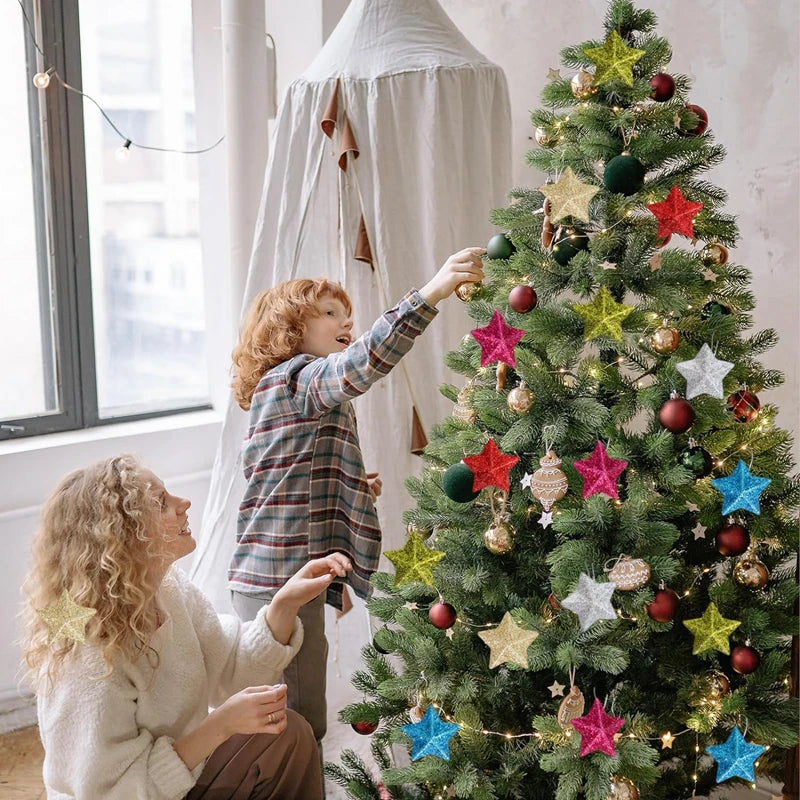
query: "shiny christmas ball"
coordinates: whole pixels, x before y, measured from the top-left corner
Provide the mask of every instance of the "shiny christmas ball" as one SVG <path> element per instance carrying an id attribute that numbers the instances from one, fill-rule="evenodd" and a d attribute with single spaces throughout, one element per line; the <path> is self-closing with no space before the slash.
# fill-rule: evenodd
<path id="1" fill-rule="evenodd" d="M 616 776 L 611 776 L 610 781 L 610 793 L 606 796 L 605 800 L 639 800 L 640 796 L 639 792 L 635 785 L 627 778 Z"/>
<path id="2" fill-rule="evenodd" d="M 541 502 L 544 511 L 550 511 L 552 505 L 566 495 L 568 488 L 568 480 L 566 475 L 560 468 L 562 461 L 551 448 L 539 461 L 540 467 L 533 474 L 530 486 L 532 496 Z"/>
<path id="3" fill-rule="evenodd" d="M 730 657 L 732 667 L 738 674 L 749 674 L 755 671 L 758 667 L 760 663 L 760 656 L 754 648 L 747 644 L 734 646 L 731 650 Z"/>
<path id="4" fill-rule="evenodd" d="M 469 502 L 475 499 L 481 493 L 473 491 L 474 474 L 470 468 L 463 462 L 458 462 L 447 469 L 444 474 L 442 484 L 444 493 L 452 500 L 456 502 L 463 503 Z"/>
<path id="5" fill-rule="evenodd" d="M 387 654 L 391 651 L 384 647 L 381 640 L 385 630 L 388 634 L 388 628 L 382 627 L 374 634 L 372 641 L 372 645 L 375 650 L 379 653 L 383 654 Z"/>
<path id="6" fill-rule="evenodd" d="M 352 729 L 356 732 L 362 735 L 370 735 L 376 731 L 380 724 L 367 721 L 358 721 L 351 724 Z"/>
<path id="7" fill-rule="evenodd" d="M 496 520 L 486 531 L 483 536 L 484 544 L 489 551 L 496 555 L 503 555 L 509 553 L 514 548 L 516 536 L 516 532 L 514 528 L 510 523 L 500 520 Z"/>
<path id="8" fill-rule="evenodd" d="M 508 260 L 516 250 L 515 246 L 507 235 L 500 233 L 491 237 L 487 245 L 487 258 L 494 260 Z"/>
<path id="9" fill-rule="evenodd" d="M 463 282 L 456 285 L 454 292 L 458 299 L 465 303 L 469 302 L 477 296 L 481 290 L 482 286 L 481 282 Z"/>
<path id="10" fill-rule="evenodd" d="M 662 325 L 650 334 L 648 341 L 651 348 L 658 354 L 665 355 L 674 352 L 677 348 L 680 342 L 680 336 L 678 330 L 666 325 Z"/>
<path id="11" fill-rule="evenodd" d="M 660 72 L 650 78 L 650 83 L 652 87 L 651 94 L 651 98 L 657 102 L 665 102 L 671 99 L 674 95 L 676 88 L 675 80 L 667 73 Z"/>
<path id="12" fill-rule="evenodd" d="M 536 307 L 538 301 L 537 294 L 531 285 L 518 285 L 513 288 L 509 294 L 508 299 L 509 306 L 515 311 L 519 313 L 527 313 Z"/>
<path id="13" fill-rule="evenodd" d="M 543 148 L 551 148 L 555 146 L 557 142 L 557 136 L 550 136 L 544 128 L 540 126 L 535 129 L 534 136 L 535 141 Z"/>
<path id="14" fill-rule="evenodd" d="M 636 158 L 628 154 L 624 154 L 613 157 L 606 165 L 603 178 L 605 187 L 611 192 L 628 196 L 635 194 L 643 187 L 646 170 L 644 165 Z"/>
<path id="15" fill-rule="evenodd" d="M 727 399 L 727 408 L 734 416 L 737 421 L 744 423 L 748 423 L 755 419 L 758 415 L 760 407 L 760 400 L 755 394 L 747 390 L 740 390 L 730 395 Z"/>
<path id="16" fill-rule="evenodd" d="M 580 252 L 588 249 L 589 243 L 589 238 L 583 231 L 576 229 L 572 229 L 572 234 L 568 231 L 563 232 L 553 245 L 552 256 L 556 262 L 563 266 L 569 263 L 572 258 Z"/>
<path id="17" fill-rule="evenodd" d="M 594 74 L 582 69 L 572 77 L 570 84 L 572 93 L 574 97 L 580 100 L 586 100 L 598 91 L 593 85 Z"/>
<path id="18" fill-rule="evenodd" d="M 680 465 L 688 469 L 698 479 L 708 476 L 711 472 L 713 468 L 713 460 L 710 454 L 702 447 L 695 445 L 691 445 L 681 452 L 678 457 L 678 461 Z"/>
<path id="19" fill-rule="evenodd" d="M 524 414 L 528 412 L 534 403 L 535 397 L 533 392 L 526 387 L 524 383 L 510 391 L 507 397 L 507 405 L 510 410 L 520 414 Z"/>
<path id="20" fill-rule="evenodd" d="M 731 315 L 731 308 L 716 300 L 710 300 L 701 308 L 701 318 L 708 319 L 712 317 Z"/>
<path id="21" fill-rule="evenodd" d="M 688 401 L 678 396 L 676 392 L 673 392 L 670 397 L 661 408 L 659 412 L 659 420 L 662 426 L 673 433 L 679 434 L 688 430 L 694 422 L 695 418 L 695 413 L 693 408 Z"/>
<path id="22" fill-rule="evenodd" d="M 733 572 L 733 580 L 739 585 L 749 589 L 760 590 L 766 587 L 769 579 L 769 572 L 766 566 L 753 555 L 747 555 L 735 565 Z"/>
<path id="23" fill-rule="evenodd" d="M 708 114 L 703 108 L 695 104 L 688 104 L 685 109 L 694 113 L 698 118 L 697 124 L 693 127 L 683 127 L 692 124 L 681 120 L 678 126 L 678 131 L 686 135 L 698 136 L 705 132 L 708 126 Z"/>
<path id="24" fill-rule="evenodd" d="M 713 698 L 716 699 L 730 692 L 730 682 L 725 674 L 717 670 L 714 670 L 707 674 L 708 681 L 710 688 L 710 692 Z"/>
<path id="25" fill-rule="evenodd" d="M 653 601 L 646 605 L 646 610 L 651 619 L 658 622 L 663 623 L 669 622 L 673 620 L 678 610 L 680 599 L 678 595 L 671 589 L 659 589 L 655 591 Z"/>
<path id="26" fill-rule="evenodd" d="M 728 261 L 729 255 L 727 248 L 718 243 L 710 243 L 705 246 L 701 252 L 701 256 L 705 261 L 718 266 L 724 265 Z"/>
<path id="27" fill-rule="evenodd" d="M 454 624 L 457 616 L 455 608 L 448 603 L 443 602 L 439 602 L 430 607 L 428 615 L 430 622 L 436 627 L 442 630 L 450 629 Z"/>
<path id="28" fill-rule="evenodd" d="M 750 537 L 749 532 L 741 525 L 736 523 L 732 523 L 725 526 L 716 533 L 715 540 L 715 544 L 719 553 L 728 557 L 737 556 L 746 552 L 750 544 Z"/>

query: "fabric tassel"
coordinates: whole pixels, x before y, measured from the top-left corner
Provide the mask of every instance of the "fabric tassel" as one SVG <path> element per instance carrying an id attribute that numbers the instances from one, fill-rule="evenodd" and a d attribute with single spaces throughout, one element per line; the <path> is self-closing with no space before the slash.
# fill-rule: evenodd
<path id="1" fill-rule="evenodd" d="M 412 405 L 412 424 L 411 445 L 410 452 L 415 455 L 421 455 L 428 443 L 427 437 L 416 407 Z"/>

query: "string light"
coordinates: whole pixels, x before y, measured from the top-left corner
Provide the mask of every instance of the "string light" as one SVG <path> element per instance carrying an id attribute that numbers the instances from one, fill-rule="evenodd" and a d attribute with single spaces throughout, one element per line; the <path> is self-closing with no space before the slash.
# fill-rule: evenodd
<path id="1" fill-rule="evenodd" d="M 54 72 L 54 68 L 50 67 L 46 72 L 38 72 L 34 75 L 32 80 L 34 85 L 39 89 L 45 90 L 50 85 L 50 75 Z"/>

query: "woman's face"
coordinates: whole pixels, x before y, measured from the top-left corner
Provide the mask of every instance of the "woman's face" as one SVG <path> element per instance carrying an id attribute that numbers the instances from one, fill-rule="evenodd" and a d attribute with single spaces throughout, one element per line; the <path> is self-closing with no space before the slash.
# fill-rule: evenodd
<path id="1" fill-rule="evenodd" d="M 196 547 L 188 521 L 187 512 L 192 503 L 188 500 L 169 493 L 160 479 L 149 470 L 145 470 L 145 476 L 150 484 L 150 490 L 157 502 L 160 510 L 160 535 L 156 540 L 156 550 L 162 563 L 167 566 L 175 561 L 192 552 Z"/>

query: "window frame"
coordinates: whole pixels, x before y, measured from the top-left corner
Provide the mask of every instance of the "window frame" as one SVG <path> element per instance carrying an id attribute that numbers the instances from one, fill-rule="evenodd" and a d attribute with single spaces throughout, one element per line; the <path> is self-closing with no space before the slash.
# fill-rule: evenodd
<path id="1" fill-rule="evenodd" d="M 185 406 L 100 418 L 97 398 L 88 207 L 83 110 L 83 98 L 52 81 L 47 90 L 36 89 L 31 82 L 28 91 L 29 128 L 32 141 L 36 243 L 38 269 L 45 389 L 60 398 L 60 410 L 17 419 L 0 419 L 0 441 L 212 409 L 211 401 Z M 79 0 L 21 0 L 42 49 L 45 67 L 53 66 L 66 83 L 82 91 Z M 24 30 L 27 73 L 32 77 L 42 66 L 28 31 Z M 51 341 L 55 349 L 55 359 L 50 356 Z"/>

